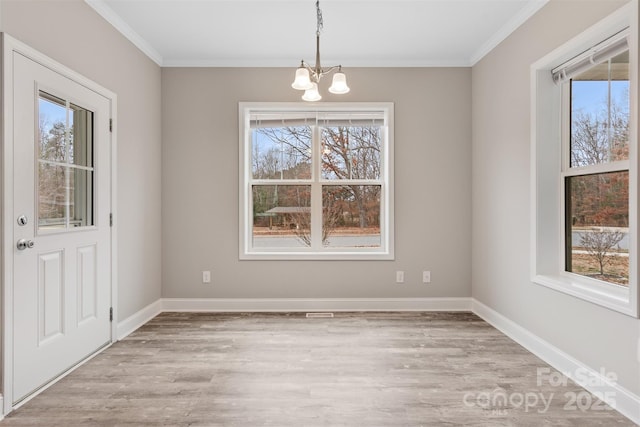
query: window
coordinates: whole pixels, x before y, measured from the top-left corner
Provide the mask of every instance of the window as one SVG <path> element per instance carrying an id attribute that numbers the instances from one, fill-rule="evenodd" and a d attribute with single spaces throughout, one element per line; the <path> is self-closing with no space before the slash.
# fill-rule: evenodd
<path id="1" fill-rule="evenodd" d="M 241 177 L 240 200 L 240 259 L 393 259 L 392 184 L 392 104 L 327 104 L 312 107 L 302 104 L 258 104 L 240 103 L 240 160 Z"/>
<path id="2" fill-rule="evenodd" d="M 564 160 L 562 178 L 564 182 L 565 270 L 613 284 L 628 286 L 629 274 L 629 53 L 624 32 L 620 39 L 621 48 L 608 55 L 608 59 L 596 65 L 591 65 L 563 83 L 563 106 L 562 123 L 568 131 L 563 134 L 563 154 Z"/>
<path id="3" fill-rule="evenodd" d="M 50 230 L 64 231 L 72 228 L 93 226 L 93 176 L 94 172 L 93 157 L 93 112 L 40 90 L 38 101 L 39 118 L 37 147 L 38 151 L 38 232 Z"/>
<path id="4" fill-rule="evenodd" d="M 630 26 L 631 6 L 626 6 L 602 22 L 532 65 L 532 129 L 532 203 L 534 211 L 532 218 L 532 278 L 534 282 L 633 316 L 638 315 L 637 266 L 637 133 L 635 119 L 637 80 L 631 72 L 637 59 L 630 49 L 631 32 L 638 29 Z"/>

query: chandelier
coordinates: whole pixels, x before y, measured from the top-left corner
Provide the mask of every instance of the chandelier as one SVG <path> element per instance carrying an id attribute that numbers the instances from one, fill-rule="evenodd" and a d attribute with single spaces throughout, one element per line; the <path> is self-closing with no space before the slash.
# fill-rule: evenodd
<path id="1" fill-rule="evenodd" d="M 337 70 L 333 77 L 332 84 L 328 91 L 334 94 L 347 94 L 351 89 L 347 86 L 345 74 L 341 71 L 341 65 L 333 66 L 327 69 L 322 69 L 320 59 L 320 34 L 323 27 L 323 23 L 322 12 L 319 6 L 319 0 L 316 3 L 317 20 L 316 41 L 316 61 L 313 68 L 303 60 L 296 71 L 295 79 L 291 86 L 297 90 L 304 90 L 305 92 L 301 98 L 306 101 L 318 101 L 322 98 L 318 90 L 318 83 L 323 76 Z"/>

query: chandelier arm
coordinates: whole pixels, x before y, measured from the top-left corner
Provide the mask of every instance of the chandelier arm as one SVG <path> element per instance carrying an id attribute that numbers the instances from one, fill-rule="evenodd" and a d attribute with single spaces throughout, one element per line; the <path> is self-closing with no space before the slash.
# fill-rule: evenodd
<path id="1" fill-rule="evenodd" d="M 325 70 L 321 70 L 321 75 L 325 75 L 330 73 L 336 70 L 336 69 L 340 70 L 341 69 L 341 65 L 335 65 L 337 66 L 333 66 Z"/>
<path id="2" fill-rule="evenodd" d="M 322 76 L 318 74 L 317 75 L 315 67 L 313 67 L 309 64 L 303 60 L 301 65 L 309 71 L 310 79 L 318 84 L 319 80 L 319 76 L 320 78 Z"/>
<path id="3" fill-rule="evenodd" d="M 342 66 L 340 65 L 333 66 L 325 70 L 316 68 L 318 67 L 313 67 L 309 64 L 303 60 L 300 65 L 308 70 L 313 81 L 317 83 L 319 82 L 320 78 L 336 70 L 340 70 Z"/>

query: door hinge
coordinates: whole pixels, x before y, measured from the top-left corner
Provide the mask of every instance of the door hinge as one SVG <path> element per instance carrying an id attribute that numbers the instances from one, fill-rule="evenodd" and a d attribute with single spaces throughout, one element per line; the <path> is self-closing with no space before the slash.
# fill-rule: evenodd
<path id="1" fill-rule="evenodd" d="M 114 308 L 110 307 L 109 314 L 109 320 L 112 321 L 113 321 L 113 309 Z"/>
<path id="2" fill-rule="evenodd" d="M 109 131 L 112 132 L 113 130 L 113 119 L 109 119 Z"/>
<path id="3" fill-rule="evenodd" d="M 109 222 L 111 228 L 113 225 L 113 215 L 111 212 L 109 215 Z"/>

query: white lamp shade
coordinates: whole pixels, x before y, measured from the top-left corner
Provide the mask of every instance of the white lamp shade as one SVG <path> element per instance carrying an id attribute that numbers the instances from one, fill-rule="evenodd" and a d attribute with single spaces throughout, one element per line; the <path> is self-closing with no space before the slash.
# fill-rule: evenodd
<path id="1" fill-rule="evenodd" d="M 312 86 L 311 88 L 306 90 L 302 97 L 303 101 L 318 101 L 322 99 L 321 95 L 319 94 L 318 89 L 317 83 L 311 82 Z"/>
<path id="2" fill-rule="evenodd" d="M 331 87 L 328 89 L 330 93 L 337 94 L 344 94 L 349 93 L 350 89 L 347 85 L 346 78 L 345 74 L 341 72 L 338 72 L 334 74 Z"/>
<path id="3" fill-rule="evenodd" d="M 310 79 L 309 72 L 306 68 L 300 67 L 296 69 L 295 79 L 291 86 L 297 90 L 308 90 L 312 88 L 312 83 Z"/>

